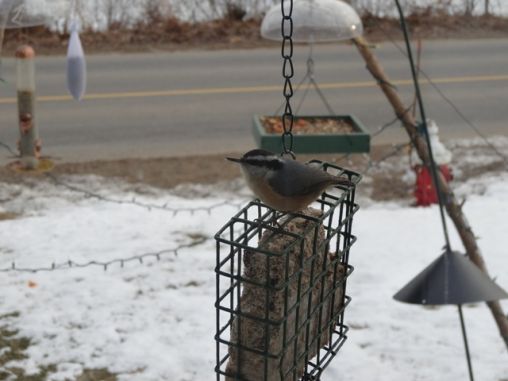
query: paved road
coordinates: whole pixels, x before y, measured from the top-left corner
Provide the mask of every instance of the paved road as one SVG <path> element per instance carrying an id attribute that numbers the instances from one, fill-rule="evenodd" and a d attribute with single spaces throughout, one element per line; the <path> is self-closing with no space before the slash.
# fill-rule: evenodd
<path id="1" fill-rule="evenodd" d="M 45 153 L 75 161 L 95 158 L 144 157 L 241 150 L 254 146 L 250 131 L 252 114 L 273 114 L 282 102 L 281 60 L 278 47 L 262 49 L 222 51 L 198 51 L 169 53 L 88 55 L 88 96 L 83 102 L 74 102 L 67 96 L 65 88 L 65 57 L 39 57 L 37 62 L 38 108 L 37 118 Z M 508 135 L 508 39 L 425 42 L 422 64 L 424 69 L 468 117 L 487 135 Z M 377 88 L 354 47 L 343 45 L 319 45 L 314 50 L 315 74 L 335 112 L 356 114 L 371 132 L 393 118 L 393 113 L 381 92 Z M 422 85 L 429 116 L 438 121 L 445 139 L 474 136 L 473 132 L 429 85 Z M 12 83 L 15 77 L 14 62 L 6 58 L 4 62 L 5 76 L 12 84 L 0 85 L 0 140 L 13 145 L 17 138 L 15 92 Z M 411 101 L 413 94 L 407 62 L 394 46 L 387 42 L 378 46 L 377 53 L 388 74 L 397 85 L 404 99 Z M 314 114 L 327 113 L 325 108 L 315 93 L 309 92 L 300 113 Z M 295 52 L 296 72 L 295 84 L 304 76 L 307 47 L 298 45 Z M 402 142 L 406 137 L 399 127 L 394 127 L 374 140 L 379 143 Z M 301 94 L 301 90 L 294 101 L 295 109 Z"/>

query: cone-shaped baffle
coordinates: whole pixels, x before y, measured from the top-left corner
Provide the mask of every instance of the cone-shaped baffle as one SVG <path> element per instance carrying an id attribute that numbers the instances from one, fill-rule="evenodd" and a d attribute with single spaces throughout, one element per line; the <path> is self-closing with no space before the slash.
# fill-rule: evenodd
<path id="1" fill-rule="evenodd" d="M 349 5 L 339 0 L 294 0 L 292 16 L 293 20 L 293 41 L 301 42 L 338 41 L 351 39 L 362 35 L 363 31 L 362 22 L 356 11 Z M 261 34 L 263 38 L 280 41 L 282 39 L 281 26 L 281 19 L 282 15 L 280 3 L 271 8 L 264 17 L 261 27 Z M 289 1 L 285 1 L 285 7 L 289 10 Z"/>
<path id="2" fill-rule="evenodd" d="M 435 305 L 452 304 L 460 304 L 484 301 L 490 301 L 508 298 L 508 294 L 476 266 L 466 257 L 459 253 L 450 251 L 443 254 L 433 262 L 398 292 L 394 295 L 394 299 L 403 302 L 417 304 Z"/>

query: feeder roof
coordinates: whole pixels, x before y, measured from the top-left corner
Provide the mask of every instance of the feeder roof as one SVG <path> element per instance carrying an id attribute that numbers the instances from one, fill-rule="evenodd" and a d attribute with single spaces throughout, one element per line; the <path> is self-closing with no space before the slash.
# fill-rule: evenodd
<path id="1" fill-rule="evenodd" d="M 293 40 L 296 42 L 315 42 L 347 40 L 362 35 L 363 31 L 363 26 L 359 16 L 355 10 L 349 5 L 339 0 L 294 0 L 292 16 L 294 29 L 293 32 Z M 261 34 L 263 38 L 280 41 L 282 39 L 281 28 L 282 13 L 280 3 L 271 8 L 264 17 L 261 27 Z M 289 2 L 285 0 L 284 5 L 289 13 Z"/>
<path id="2" fill-rule="evenodd" d="M 508 298 L 508 294 L 465 256 L 459 253 L 450 251 L 443 254 L 439 257 L 420 273 L 397 293 L 394 295 L 394 299 L 406 303 L 430 305 L 461 304 L 485 301 L 491 301 Z"/>

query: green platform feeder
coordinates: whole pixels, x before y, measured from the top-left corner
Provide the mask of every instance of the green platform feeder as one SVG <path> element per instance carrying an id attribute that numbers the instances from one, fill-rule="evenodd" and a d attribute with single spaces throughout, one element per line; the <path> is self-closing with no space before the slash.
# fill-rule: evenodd
<path id="1" fill-rule="evenodd" d="M 370 152 L 370 136 L 360 121 L 353 115 L 336 115 L 332 116 L 303 116 L 295 117 L 295 126 L 302 120 L 307 121 L 311 127 L 307 128 L 305 132 L 299 132 L 295 129 L 293 130 L 294 138 L 294 152 L 299 153 L 366 153 Z M 266 116 L 254 115 L 253 120 L 253 134 L 259 148 L 274 152 L 280 152 L 282 149 L 282 143 L 280 135 L 280 131 L 267 131 L 265 124 L 266 119 L 280 119 L 280 116 Z M 323 132 L 322 130 L 315 132 L 312 131 L 312 125 L 328 121 L 342 124 L 348 127 L 346 132 Z"/>

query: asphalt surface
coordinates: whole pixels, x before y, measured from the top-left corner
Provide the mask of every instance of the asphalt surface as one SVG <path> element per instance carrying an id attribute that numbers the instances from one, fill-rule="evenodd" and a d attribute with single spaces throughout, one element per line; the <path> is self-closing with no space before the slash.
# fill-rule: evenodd
<path id="1" fill-rule="evenodd" d="M 282 62 L 278 45 L 271 48 L 244 50 L 199 51 L 167 53 L 88 55 L 88 82 L 87 97 L 81 102 L 72 101 L 65 88 L 65 57 L 38 57 L 36 66 L 38 99 L 36 119 L 43 142 L 43 153 L 69 161 L 134 157 L 155 157 L 245 150 L 255 145 L 250 131 L 253 114 L 274 114 L 282 103 Z M 508 39 L 425 41 L 423 47 L 422 68 L 469 119 L 487 136 L 508 135 Z M 372 133 L 394 117 L 393 111 L 365 67 L 361 57 L 353 46 L 329 44 L 314 47 L 315 78 L 336 114 L 355 114 Z M 428 117 L 437 120 L 443 140 L 477 136 L 474 131 L 467 125 L 431 86 L 423 82 L 422 87 Z M 5 84 L 0 84 L 0 141 L 14 146 L 17 139 L 15 67 L 13 59 L 3 59 Z M 376 55 L 408 105 L 414 94 L 407 60 L 389 41 L 376 46 Z M 327 110 L 314 91 L 310 89 L 299 110 L 299 114 L 328 115 Z M 404 132 L 397 123 L 374 139 L 373 143 L 396 143 L 408 140 Z M 308 46 L 295 47 L 295 87 L 305 74 Z M 297 109 L 305 88 L 304 84 L 295 95 L 292 106 Z M 5 154 L 0 153 L 1 159 L 5 161 Z"/>

